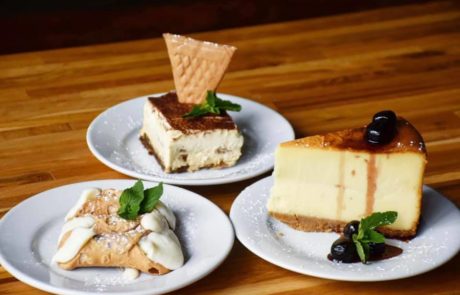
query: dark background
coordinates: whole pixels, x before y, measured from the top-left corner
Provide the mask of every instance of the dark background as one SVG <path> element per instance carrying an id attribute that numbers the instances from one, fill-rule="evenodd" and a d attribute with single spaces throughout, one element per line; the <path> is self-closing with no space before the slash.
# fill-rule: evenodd
<path id="1" fill-rule="evenodd" d="M 98 0 L 44 0 L 40 1 L 26 0 L 0 0 L 0 54 L 48 49 L 158 37 L 164 32 L 178 33 L 182 34 L 258 24 L 285 21 L 351 12 L 355 12 L 383 7 L 425 2 L 430 0 L 302 0 L 276 0 L 272 1 L 254 0 L 199 0 L 195 1 L 175 0 L 150 0 Z"/>

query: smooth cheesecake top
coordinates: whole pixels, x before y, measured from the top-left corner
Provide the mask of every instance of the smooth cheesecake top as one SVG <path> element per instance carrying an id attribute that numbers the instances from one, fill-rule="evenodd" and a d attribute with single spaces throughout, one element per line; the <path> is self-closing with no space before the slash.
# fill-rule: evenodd
<path id="1" fill-rule="evenodd" d="M 336 149 L 340 150 L 361 151 L 380 153 L 403 152 L 416 152 L 426 154 L 425 144 L 423 138 L 413 125 L 403 118 L 399 117 L 397 121 L 397 133 L 390 143 L 383 145 L 373 145 L 367 142 L 365 138 L 365 133 L 366 127 L 352 129 L 348 129 L 329 133 L 322 135 L 317 135 L 303 138 L 283 143 L 280 145 L 287 147 L 311 147 Z"/>
<path id="2" fill-rule="evenodd" d="M 159 97 L 150 97 L 148 98 L 153 107 L 159 111 L 165 118 L 173 129 L 181 130 L 184 133 L 188 133 L 192 131 L 205 131 L 219 129 L 225 129 L 232 130 L 238 128 L 232 119 L 225 111 L 220 114 L 211 114 L 195 118 L 183 118 L 183 115 L 191 111 L 195 104 L 181 103 L 178 100 L 176 92 L 169 92 Z"/>

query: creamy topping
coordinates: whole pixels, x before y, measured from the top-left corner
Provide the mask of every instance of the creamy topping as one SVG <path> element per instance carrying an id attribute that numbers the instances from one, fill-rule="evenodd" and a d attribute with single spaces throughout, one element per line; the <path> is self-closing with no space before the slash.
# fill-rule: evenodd
<path id="1" fill-rule="evenodd" d="M 78 253 L 81 249 L 95 234 L 93 228 L 75 228 L 71 233 L 67 240 L 64 243 L 58 250 L 54 257 L 53 256 L 53 261 L 60 263 L 64 263 L 69 261 L 73 259 Z"/>
<path id="2" fill-rule="evenodd" d="M 123 273 L 123 278 L 126 280 L 132 280 L 136 279 L 139 275 L 139 271 L 137 269 L 131 268 L 125 268 L 125 269 Z"/>
<path id="3" fill-rule="evenodd" d="M 182 266 L 184 262 L 184 258 L 180 244 L 180 243 L 174 232 L 169 229 L 167 229 L 160 233 L 152 232 L 148 235 L 140 239 L 139 245 L 149 259 L 162 265 L 171 270 L 177 269 Z"/>
<path id="4" fill-rule="evenodd" d="M 82 217 L 77 217 L 72 219 L 65 223 L 63 227 L 60 235 L 58 239 L 58 244 L 62 239 L 62 238 L 65 234 L 66 233 L 77 228 L 91 228 L 95 223 L 95 221 L 93 217 L 89 216 L 86 216 Z"/>
<path id="5" fill-rule="evenodd" d="M 175 229 L 176 225 L 176 219 L 174 214 L 170 208 L 160 201 L 159 201 L 156 206 L 155 209 L 157 210 L 164 216 L 168 223 L 170 228 L 173 230 Z"/>
<path id="6" fill-rule="evenodd" d="M 97 188 L 91 188 L 83 191 L 79 199 L 75 205 L 70 210 L 65 217 L 66 222 L 67 221 L 74 217 L 82 207 L 87 201 L 94 200 L 101 192 L 101 190 Z"/>
<path id="7" fill-rule="evenodd" d="M 141 224 L 143 228 L 156 232 L 161 232 L 166 229 L 168 228 L 168 223 L 166 218 L 156 209 L 155 208 L 152 212 L 144 214 L 141 219 Z"/>
<path id="8" fill-rule="evenodd" d="M 155 208 L 152 212 L 143 215 L 140 222 L 143 228 L 152 231 L 149 235 L 142 237 L 139 241 L 139 245 L 148 258 L 154 262 L 158 263 L 171 270 L 177 269 L 183 265 L 184 259 L 180 243 L 176 235 L 170 228 L 174 229 L 176 224 L 176 219 L 172 211 L 162 202 L 158 202 Z"/>

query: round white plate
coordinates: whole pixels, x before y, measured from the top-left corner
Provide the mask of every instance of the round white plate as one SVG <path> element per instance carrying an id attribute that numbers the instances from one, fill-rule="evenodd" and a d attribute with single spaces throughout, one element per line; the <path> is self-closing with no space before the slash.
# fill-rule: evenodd
<path id="1" fill-rule="evenodd" d="M 230 216 L 234 226 L 237 238 L 251 251 L 262 258 L 274 264 L 289 270 L 304 274 L 323 278 L 348 281 L 380 281 L 404 278 L 423 273 L 435 268 L 446 262 L 458 253 L 460 246 L 460 232 L 458 228 L 460 221 L 460 211 L 450 201 L 434 190 L 424 185 L 423 190 L 423 208 L 420 229 L 416 237 L 407 242 L 396 240 L 388 239 L 387 243 L 402 248 L 404 252 L 400 255 L 386 260 L 372 262 L 367 265 L 360 263 L 345 264 L 330 261 L 326 258 L 332 244 L 340 235 L 333 233 L 307 233 L 295 230 L 284 224 L 270 217 L 267 212 L 266 205 L 273 182 L 272 177 L 267 177 L 251 185 L 241 192 L 232 205 Z"/>
<path id="2" fill-rule="evenodd" d="M 229 112 L 232 117 L 242 132 L 244 137 L 243 155 L 235 166 L 222 169 L 205 169 L 191 173 L 189 172 L 168 174 L 164 172 L 154 157 L 149 154 L 139 140 L 139 132 L 142 126 L 143 114 L 143 107 L 148 97 L 162 95 L 159 93 L 132 99 L 109 108 L 97 117 L 90 125 L 87 132 L 87 141 L 89 148 L 96 158 L 109 167 L 124 174 L 137 178 L 154 181 L 162 181 L 166 183 L 184 185 L 210 185 L 234 182 L 254 177 L 272 169 L 274 162 L 273 153 L 277 145 L 282 142 L 294 139 L 294 131 L 288 121 L 277 112 L 259 103 L 244 98 L 218 93 L 220 98 L 240 104 L 242 108 L 242 112 Z"/>
<path id="3" fill-rule="evenodd" d="M 64 221 L 64 216 L 77 200 L 83 189 L 91 187 L 124 189 L 133 185 L 134 180 L 101 180 L 73 184 L 60 187 L 43 192 L 22 202 L 7 213 L 0 222 L 0 264 L 16 278 L 34 287 L 57 294 L 88 294 L 101 292 L 113 294 L 155 294 L 169 292 L 186 286 L 204 277 L 220 265 L 230 252 L 234 241 L 234 232 L 228 217 L 215 205 L 204 197 L 184 189 L 168 185 L 164 185 L 164 193 L 161 200 L 171 208 L 177 217 L 178 224 L 175 232 L 182 244 L 186 261 L 183 267 L 161 276 L 142 274 L 138 279 L 131 281 L 123 280 L 121 268 L 83 268 L 70 271 L 62 270 L 50 262 L 57 248 L 57 240 Z M 157 184 L 144 181 L 145 187 L 150 187 Z"/>

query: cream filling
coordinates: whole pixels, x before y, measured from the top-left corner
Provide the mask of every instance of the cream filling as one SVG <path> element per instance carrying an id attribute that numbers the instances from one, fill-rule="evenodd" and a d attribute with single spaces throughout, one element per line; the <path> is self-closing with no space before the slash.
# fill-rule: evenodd
<path id="1" fill-rule="evenodd" d="M 168 228 L 168 223 L 165 217 L 156 209 L 155 208 L 152 212 L 144 214 L 142 217 L 140 222 L 143 228 L 156 232 L 161 232 Z"/>
<path id="2" fill-rule="evenodd" d="M 155 209 L 157 210 L 164 216 L 168 223 L 170 228 L 173 230 L 175 230 L 176 224 L 176 219 L 174 214 L 170 208 L 160 201 L 159 201 L 156 206 Z"/>
<path id="3" fill-rule="evenodd" d="M 183 133 L 177 130 L 173 130 L 172 128 L 162 114 L 157 111 L 147 99 L 144 108 L 143 125 L 140 132 L 141 136 L 146 134 L 150 141 L 150 143 L 154 149 L 157 157 L 159 157 L 165 166 L 166 170 L 170 170 L 170 165 L 171 159 L 169 151 L 172 143 L 174 139 L 179 138 Z"/>
<path id="4" fill-rule="evenodd" d="M 101 192 L 101 190 L 97 188 L 91 188 L 83 191 L 79 199 L 75 205 L 71 208 L 65 217 L 66 222 L 67 221 L 74 217 L 82 207 L 87 201 L 94 200 Z"/>
<path id="5" fill-rule="evenodd" d="M 123 273 L 123 278 L 126 280 L 134 280 L 140 275 L 139 270 L 132 268 L 125 268 L 124 272 Z"/>
<path id="6" fill-rule="evenodd" d="M 171 166 L 173 170 L 177 169 L 184 166 L 188 166 L 188 171 L 194 171 L 203 167 L 220 166 L 233 166 L 241 156 L 241 149 L 243 145 L 243 136 L 236 130 L 216 129 L 218 130 L 208 131 L 187 135 L 181 137 L 173 143 L 170 149 L 171 157 Z"/>
<path id="7" fill-rule="evenodd" d="M 91 228 L 95 223 L 95 221 L 93 217 L 89 216 L 86 216 L 82 217 L 77 217 L 70 220 L 65 223 L 63 227 L 60 235 L 58 239 L 59 244 L 62 239 L 62 238 L 65 234 L 66 233 L 77 228 Z"/>
<path id="8" fill-rule="evenodd" d="M 75 228 L 71 233 L 68 239 L 67 239 L 62 247 L 58 249 L 57 253 L 54 255 L 53 260 L 58 263 L 65 263 L 69 261 L 75 257 L 79 252 L 84 245 L 95 235 L 93 228 L 85 228 L 81 227 L 79 228 Z"/>
<path id="9" fill-rule="evenodd" d="M 230 166 L 234 165 L 241 155 L 241 150 L 244 141 L 243 137 L 238 130 L 218 129 L 214 130 L 193 132 L 186 134 L 178 130 L 173 129 L 161 113 L 159 112 L 147 101 L 144 107 L 144 117 L 141 135 L 146 134 L 157 155 L 162 161 L 167 172 L 186 166 L 188 166 L 189 171 L 194 171 L 204 167 L 221 165 Z"/>
<path id="10" fill-rule="evenodd" d="M 160 233 L 152 232 L 148 235 L 141 238 L 139 242 L 139 245 L 149 259 L 162 265 L 170 270 L 174 270 L 180 268 L 184 262 L 184 258 L 180 244 L 180 243 L 174 232 L 169 229 L 166 230 Z"/>
<path id="11" fill-rule="evenodd" d="M 160 202 L 152 212 L 144 214 L 141 219 L 141 224 L 145 229 L 153 231 L 149 235 L 145 236 L 140 239 L 138 244 L 147 257 L 154 262 L 158 263 L 171 270 L 177 269 L 182 266 L 184 262 L 184 258 L 179 240 L 173 231 L 168 227 L 175 228 L 175 218 L 173 213 L 167 206 Z"/>

